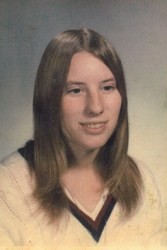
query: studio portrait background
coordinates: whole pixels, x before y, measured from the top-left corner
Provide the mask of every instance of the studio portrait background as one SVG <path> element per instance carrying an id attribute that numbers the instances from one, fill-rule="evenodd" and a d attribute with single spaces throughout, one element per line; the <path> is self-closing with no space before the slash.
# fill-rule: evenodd
<path id="1" fill-rule="evenodd" d="M 14 151 L 32 137 L 32 102 L 34 82 L 37 69 L 43 51 L 51 39 L 60 32 L 68 29 L 72 29 L 84 27 L 91 28 L 100 33 L 110 40 L 118 52 L 122 60 L 125 72 L 127 83 L 129 106 L 129 117 L 130 133 L 129 154 L 142 161 L 151 168 L 155 176 L 162 198 L 163 207 L 165 208 L 166 201 L 167 153 L 167 134 L 166 130 L 167 124 L 167 13 L 167 0 L 161 0 L 66 0 L 0 0 L 0 159 Z"/>

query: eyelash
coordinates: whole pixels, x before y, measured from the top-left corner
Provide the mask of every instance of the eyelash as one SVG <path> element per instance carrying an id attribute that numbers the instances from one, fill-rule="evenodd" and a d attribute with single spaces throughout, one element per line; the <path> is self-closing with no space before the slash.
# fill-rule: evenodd
<path id="1" fill-rule="evenodd" d="M 75 89 L 67 90 L 67 93 L 78 94 L 83 90 L 79 88 L 73 88 Z"/>
<path id="2" fill-rule="evenodd" d="M 111 85 L 107 85 L 103 87 L 104 90 L 108 92 L 109 91 L 115 89 L 115 87 Z"/>
<path id="3" fill-rule="evenodd" d="M 75 89 L 71 89 L 67 90 L 67 93 L 70 94 L 77 95 L 81 93 L 81 92 L 85 92 L 85 90 L 81 88 L 73 88 Z M 101 89 L 106 92 L 109 92 L 113 90 L 114 88 L 115 90 L 115 86 L 109 85 L 105 85 L 107 86 L 103 86 Z"/>

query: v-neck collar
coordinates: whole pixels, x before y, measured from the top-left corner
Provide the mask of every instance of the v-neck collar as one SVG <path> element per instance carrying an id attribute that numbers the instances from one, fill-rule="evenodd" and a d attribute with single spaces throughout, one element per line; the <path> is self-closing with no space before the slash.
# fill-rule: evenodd
<path id="1" fill-rule="evenodd" d="M 67 198 L 69 202 L 69 209 L 71 213 L 75 218 L 79 220 L 79 221 L 89 232 L 92 236 L 95 241 L 98 242 L 100 238 L 104 228 L 113 210 L 116 203 L 116 199 L 114 198 L 109 194 L 103 204 L 97 216 L 95 216 L 95 219 L 93 219 L 82 211 L 77 205 L 75 205 L 73 201 L 71 201 L 67 194 Z M 34 166 L 34 152 L 33 154 L 34 143 L 33 141 L 29 141 L 26 145 L 25 147 L 18 149 L 18 151 L 22 156 L 26 160 L 32 163 L 30 165 Z"/>
<path id="2" fill-rule="evenodd" d="M 66 195 L 76 206 L 77 207 L 85 214 L 93 220 L 95 221 L 95 220 L 103 206 L 108 195 L 109 191 L 108 189 L 105 189 L 101 195 L 101 196 L 98 202 L 92 211 L 87 210 L 80 202 L 73 197 L 69 190 L 65 187 L 64 186 L 64 191 Z"/>
<path id="3" fill-rule="evenodd" d="M 96 242 L 98 242 L 105 226 L 116 203 L 116 200 L 109 194 L 104 203 L 104 204 L 101 209 L 95 220 L 94 220 L 91 218 L 80 209 L 68 198 L 69 204 L 69 209 L 72 214 L 75 218 L 79 220 L 79 221 L 89 232 L 92 236 Z"/>

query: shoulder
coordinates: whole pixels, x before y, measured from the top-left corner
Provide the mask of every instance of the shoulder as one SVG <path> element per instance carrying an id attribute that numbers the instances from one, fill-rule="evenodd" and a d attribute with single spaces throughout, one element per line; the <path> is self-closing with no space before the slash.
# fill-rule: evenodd
<path id="1" fill-rule="evenodd" d="M 6 192 L 12 187 L 13 189 L 16 188 L 18 189 L 21 188 L 24 190 L 25 190 L 28 188 L 29 184 L 31 178 L 30 171 L 27 161 L 22 157 L 18 151 L 15 151 L 15 152 L 4 158 L 0 163 L 0 188 L 1 192 L 2 190 Z"/>
<path id="2" fill-rule="evenodd" d="M 142 220 L 144 224 L 147 231 L 148 232 L 150 232 L 150 243 L 154 243 L 159 242 L 163 240 L 163 211 L 161 199 L 161 195 L 158 187 L 152 170 L 141 161 L 137 160 L 135 160 L 136 163 L 141 174 L 143 183 L 143 197 L 142 202 L 139 213 L 139 217 L 137 216 L 140 220 L 140 223 Z"/>
<path id="3" fill-rule="evenodd" d="M 24 216 L 27 210 L 28 204 L 32 203 L 33 197 L 34 188 L 35 184 L 34 179 L 32 175 L 29 170 L 29 167 L 27 163 L 23 157 L 16 151 L 1 161 L 0 166 L 0 210 L 4 212 L 0 214 L 7 213 L 11 215 L 16 215 L 13 217 L 18 218 L 20 218 L 20 215 Z"/>
<path id="4" fill-rule="evenodd" d="M 27 232 L 30 238 L 28 226 L 36 228 L 32 232 L 32 237 L 34 232 L 38 231 L 38 229 L 35 225 L 35 220 L 31 213 L 36 208 L 36 204 L 33 195 L 34 186 L 34 182 L 31 173 L 30 175 L 29 167 L 26 160 L 16 151 L 7 157 L 3 159 L 0 163 L 0 240 L 4 245 L 12 244 L 21 245 L 25 239 L 26 242 Z"/>
<path id="5" fill-rule="evenodd" d="M 16 163 L 23 162 L 24 160 L 24 159 L 18 151 L 16 151 L 7 156 L 3 158 L 0 162 L 1 165 L 8 168 L 8 167 L 11 168 L 9 167 L 13 165 L 14 164 L 18 164 Z"/>
<path id="6" fill-rule="evenodd" d="M 161 196 L 152 170 L 141 161 L 136 159 L 134 160 L 140 172 L 142 178 L 143 184 L 143 194 L 144 198 L 147 198 L 149 202 L 153 204 L 155 202 L 161 203 Z"/>
<path id="7" fill-rule="evenodd" d="M 26 171 L 28 170 L 28 166 L 27 162 L 21 155 L 18 151 L 16 151 L 12 153 L 4 158 L 0 161 L 0 174 L 6 172 L 4 171 L 9 172 L 15 170 L 21 170 Z"/>

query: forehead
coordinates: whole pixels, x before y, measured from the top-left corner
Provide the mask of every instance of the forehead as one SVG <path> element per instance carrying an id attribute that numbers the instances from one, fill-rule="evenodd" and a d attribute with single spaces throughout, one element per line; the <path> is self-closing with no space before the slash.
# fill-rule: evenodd
<path id="1" fill-rule="evenodd" d="M 68 74 L 67 76 L 67 80 L 86 80 L 90 78 L 100 79 L 101 78 L 114 78 L 114 77 L 110 69 L 98 58 L 89 52 L 83 51 L 84 52 L 79 52 L 73 55 L 70 65 Z"/>

